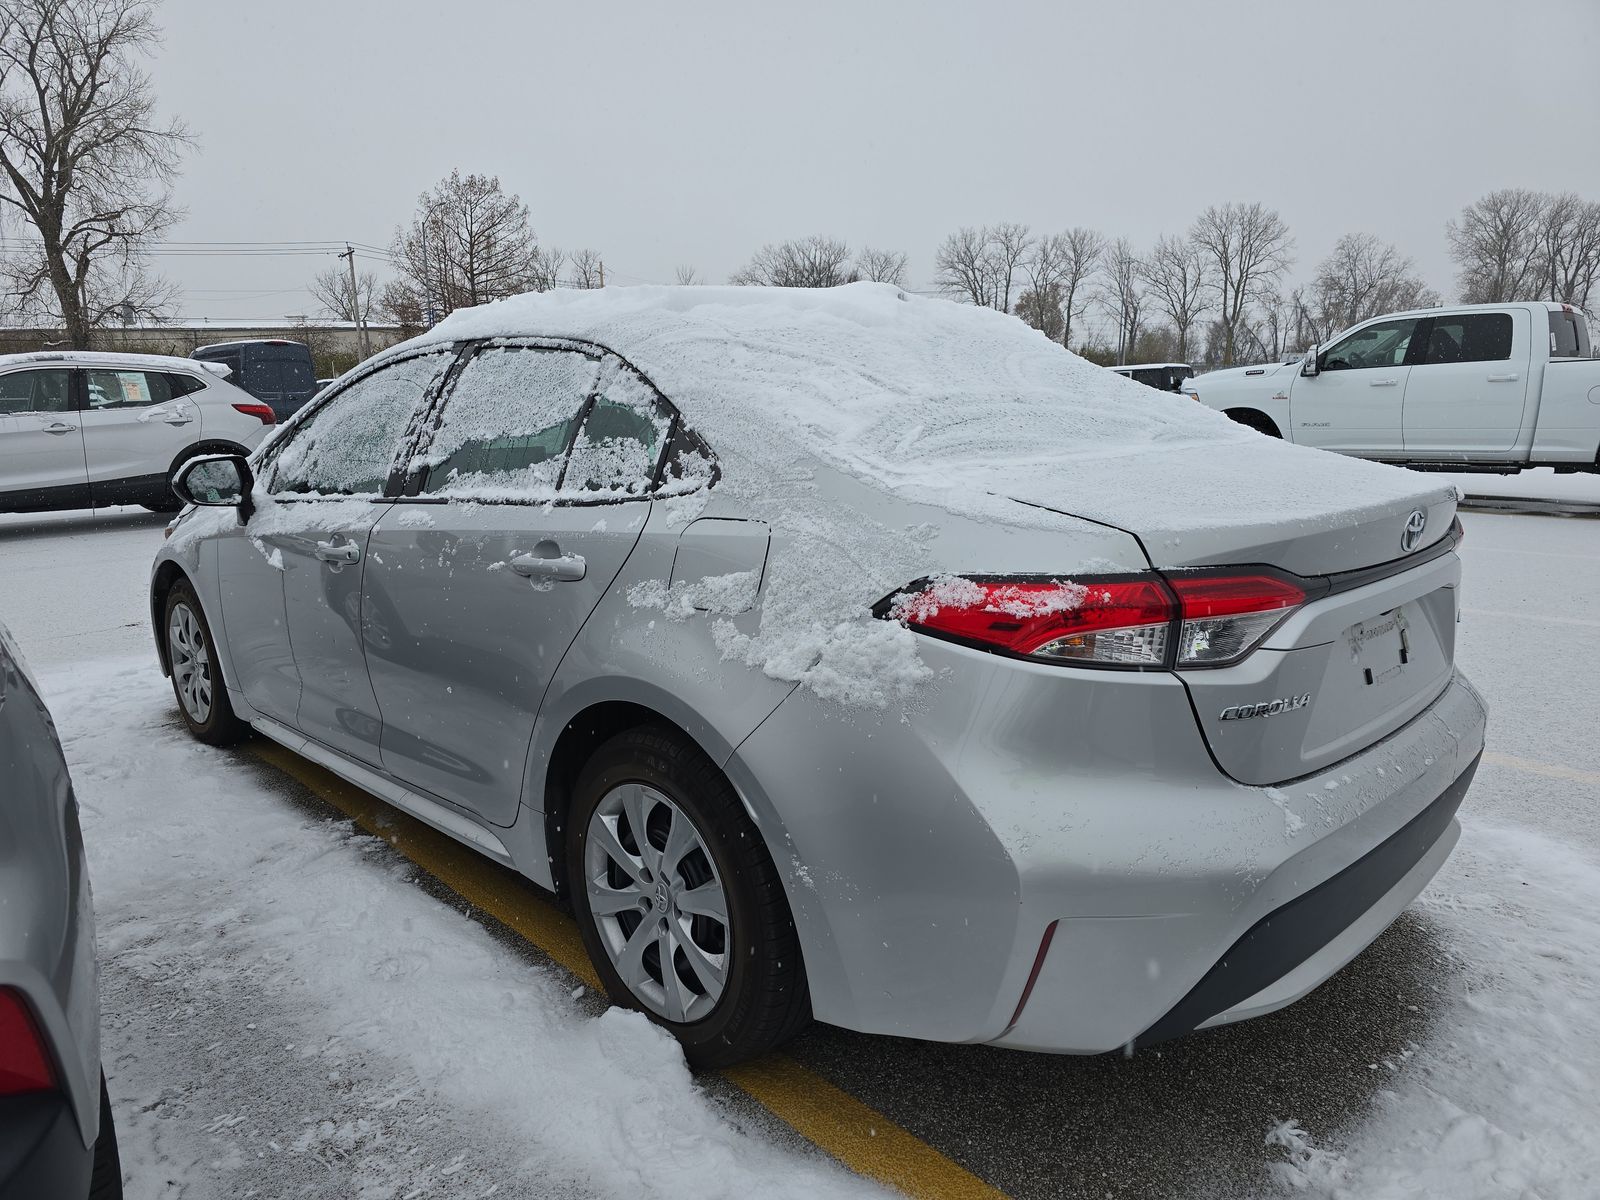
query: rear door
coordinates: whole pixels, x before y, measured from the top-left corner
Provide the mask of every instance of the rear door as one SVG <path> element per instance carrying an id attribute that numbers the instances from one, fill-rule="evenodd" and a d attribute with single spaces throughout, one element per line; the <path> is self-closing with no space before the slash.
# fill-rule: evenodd
<path id="1" fill-rule="evenodd" d="M 200 435 L 200 411 L 192 396 L 174 395 L 170 377 L 164 373 L 123 367 L 85 369 L 86 398 L 81 420 L 88 479 L 95 504 L 123 503 L 164 487 L 172 465 Z"/>
<path id="2" fill-rule="evenodd" d="M 37 367 L 0 374 L 0 507 L 38 508 L 49 504 L 64 507 L 88 506 L 88 495 L 80 413 L 75 409 L 72 370 L 60 367 Z"/>
<path id="3" fill-rule="evenodd" d="M 640 536 L 672 414 L 646 383 L 612 356 L 529 344 L 479 348 L 451 387 L 410 495 L 384 514 L 370 540 L 364 611 L 369 670 L 383 719 L 382 766 L 400 778 L 499 825 L 512 824 L 520 801 L 534 720 L 548 684 L 590 614 L 612 584 Z"/>
<path id="4" fill-rule="evenodd" d="M 1293 442 L 1332 450 L 1380 457 L 1401 455 L 1403 451 L 1403 404 L 1419 318 L 1407 317 L 1375 321 L 1346 334 L 1318 353 L 1319 373 L 1310 377 L 1297 373 L 1290 376 L 1290 404 Z"/>
<path id="5" fill-rule="evenodd" d="M 1440 315 L 1430 318 L 1420 336 L 1425 348 L 1407 383 L 1404 400 L 1404 436 L 1407 455 L 1443 459 L 1501 456 L 1515 446 L 1525 418 L 1532 344 L 1529 313 L 1519 310 Z"/>

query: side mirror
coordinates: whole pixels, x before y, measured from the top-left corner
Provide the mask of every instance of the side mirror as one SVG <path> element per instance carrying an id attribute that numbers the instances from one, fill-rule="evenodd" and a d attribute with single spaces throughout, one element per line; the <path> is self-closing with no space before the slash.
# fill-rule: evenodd
<path id="1" fill-rule="evenodd" d="M 173 480 L 173 490 L 180 500 L 203 507 L 234 507 L 238 509 L 241 521 L 247 520 L 254 510 L 251 495 L 254 483 L 253 473 L 246 458 L 240 454 L 198 456 L 188 461 L 179 470 Z"/>
<path id="2" fill-rule="evenodd" d="M 1315 377 L 1320 373 L 1319 356 L 1319 348 L 1313 345 L 1307 354 L 1301 369 L 1302 376 L 1309 377 Z"/>

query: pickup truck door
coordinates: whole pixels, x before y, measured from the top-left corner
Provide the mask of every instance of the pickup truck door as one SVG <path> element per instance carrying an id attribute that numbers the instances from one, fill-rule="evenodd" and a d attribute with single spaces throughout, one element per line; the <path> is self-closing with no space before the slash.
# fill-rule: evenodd
<path id="1" fill-rule="evenodd" d="M 1294 375 L 1290 395 L 1291 441 L 1327 449 L 1380 457 L 1403 454 L 1403 405 L 1419 318 L 1409 317 L 1375 321 L 1352 331 L 1318 352 L 1319 373 L 1314 376 Z"/>
<path id="2" fill-rule="evenodd" d="M 1424 350 L 1406 385 L 1403 422 L 1406 456 L 1441 459 L 1501 457 L 1514 448 L 1523 425 L 1530 369 L 1532 341 L 1527 311 L 1450 313 L 1427 318 L 1417 337 Z"/>

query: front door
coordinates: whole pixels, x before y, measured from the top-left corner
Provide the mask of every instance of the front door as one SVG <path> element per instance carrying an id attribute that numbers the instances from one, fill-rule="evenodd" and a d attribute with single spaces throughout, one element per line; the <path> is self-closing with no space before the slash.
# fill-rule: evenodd
<path id="1" fill-rule="evenodd" d="M 1399 457 L 1403 451 L 1403 404 L 1418 318 L 1398 318 L 1373 322 L 1348 333 L 1318 353 L 1319 374 L 1310 377 L 1299 373 L 1292 378 L 1290 408 L 1294 442 L 1331 450 L 1381 457 Z"/>
<path id="2" fill-rule="evenodd" d="M 1515 446 L 1524 423 L 1532 342 L 1526 311 L 1445 314 L 1431 318 L 1423 358 L 1411 371 L 1404 398 L 1404 435 L 1407 454 L 1442 460 L 1503 456 Z"/>
<path id="3" fill-rule="evenodd" d="M 233 597 L 226 610 L 230 650 L 235 661 L 254 652 L 259 656 L 244 690 L 254 706 L 323 744 L 373 765 L 378 763 L 379 719 L 361 644 L 361 593 L 369 531 L 392 502 L 385 494 L 413 418 L 455 355 L 442 349 L 390 363 L 340 389 L 270 451 L 262 466 L 258 490 L 266 493 L 240 539 L 233 539 Z M 293 677 L 282 669 L 284 649 L 292 656 Z M 235 619 L 233 604 L 250 613 L 249 622 Z M 268 611 L 282 597 L 274 623 L 268 625 Z"/>
<path id="4" fill-rule="evenodd" d="M 513 823 L 520 802 L 532 729 L 545 689 L 589 616 L 619 574 L 649 515 L 648 493 L 671 419 L 650 387 L 612 357 L 531 347 L 482 349 L 465 365 L 444 404 L 416 495 L 385 513 L 370 538 L 364 614 L 369 670 L 383 718 L 383 766 L 392 774 L 502 826 Z"/>
<path id="5" fill-rule="evenodd" d="M 85 370 L 86 395 L 82 418 L 85 459 L 92 498 L 97 505 L 138 502 L 153 494 L 163 494 L 172 466 L 199 437 L 200 412 L 192 397 L 174 395 L 169 376 L 165 373 L 118 367 Z"/>
<path id="6" fill-rule="evenodd" d="M 11 508 L 80 507 L 89 504 L 80 416 L 74 405 L 71 370 L 53 367 L 25 369 L 0 375 L 0 510 Z"/>

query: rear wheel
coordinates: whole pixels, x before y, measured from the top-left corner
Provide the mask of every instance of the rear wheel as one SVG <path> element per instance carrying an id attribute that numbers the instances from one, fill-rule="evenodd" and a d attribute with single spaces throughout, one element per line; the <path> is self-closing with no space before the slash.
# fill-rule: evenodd
<path id="1" fill-rule="evenodd" d="M 809 998 L 792 919 L 774 863 L 731 785 L 706 755 L 674 730 L 649 725 L 617 735 L 598 750 L 578 778 L 571 814 L 566 860 L 572 902 L 588 953 L 614 1002 L 640 1011 L 678 1037 L 691 1068 L 712 1069 L 757 1056 L 795 1034 L 810 1018 Z"/>
<path id="2" fill-rule="evenodd" d="M 212 745 L 230 745 L 242 739 L 249 728 L 233 713 L 221 675 L 215 644 L 200 604 L 189 581 L 180 578 L 168 593 L 164 610 L 164 634 L 174 691 L 183 718 L 193 737 Z"/>

